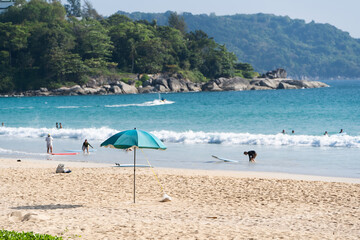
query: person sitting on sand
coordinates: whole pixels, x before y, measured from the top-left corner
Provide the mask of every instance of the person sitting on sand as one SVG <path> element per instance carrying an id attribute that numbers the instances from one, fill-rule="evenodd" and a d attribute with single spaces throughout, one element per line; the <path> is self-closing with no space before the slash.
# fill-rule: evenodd
<path id="1" fill-rule="evenodd" d="M 89 142 L 88 142 L 86 138 L 82 146 L 83 153 L 84 151 L 84 154 L 86 149 L 87 153 L 89 153 L 89 145 L 92 149 L 93 148 Z"/>
<path id="2" fill-rule="evenodd" d="M 253 150 L 249 151 L 246 152 L 245 150 L 244 155 L 248 155 L 249 157 L 249 162 L 255 162 L 255 157 L 256 159 L 257 153 Z"/>
<path id="3" fill-rule="evenodd" d="M 52 153 L 53 151 L 53 139 L 50 135 L 49 133 L 45 140 L 47 143 L 47 153 Z"/>

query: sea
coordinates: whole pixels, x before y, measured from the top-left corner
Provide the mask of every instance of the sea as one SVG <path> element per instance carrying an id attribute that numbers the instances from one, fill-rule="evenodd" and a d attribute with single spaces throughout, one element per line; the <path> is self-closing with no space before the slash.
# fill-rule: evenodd
<path id="1" fill-rule="evenodd" d="M 154 150 L 137 150 L 137 163 L 150 164 L 155 167 L 214 170 L 249 171 L 285 173 L 337 177 L 360 178 L 360 80 L 320 80 L 331 86 L 326 88 L 287 90 L 170 93 L 88 96 L 11 97 L 0 97 L 0 158 L 55 160 L 67 162 L 75 161 L 88 162 L 131 164 L 133 160 L 133 153 L 115 149 L 99 147 L 101 143 L 114 134 L 123 131 L 135 128 L 150 132 L 162 140 L 167 147 L 166 151 Z M 54 139 L 54 152 L 60 153 L 80 151 L 83 142 L 86 138 L 95 149 L 88 154 L 80 154 L 72 156 L 53 156 L 47 154 L 45 138 L 49 133 Z M 254 149 L 257 153 L 256 163 L 249 163 L 248 158 L 242 152 Z M 220 161 L 211 156 L 234 160 L 237 162 Z M 56 123 L 61 123 L 62 129 L 56 128 Z M 159 98 L 166 98 L 165 103 Z"/>

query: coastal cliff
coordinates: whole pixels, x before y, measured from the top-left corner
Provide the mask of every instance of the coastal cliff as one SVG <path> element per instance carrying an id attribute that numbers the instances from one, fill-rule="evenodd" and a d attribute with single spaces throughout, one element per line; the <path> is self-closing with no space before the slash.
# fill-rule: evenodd
<path id="1" fill-rule="evenodd" d="M 33 90 L 17 93 L 8 94 L 2 96 L 47 96 L 70 95 L 100 95 L 123 94 L 153 93 L 180 92 L 220 91 L 234 91 L 257 90 L 297 89 L 314 88 L 328 87 L 328 85 L 324 83 L 316 81 L 299 80 L 295 80 L 284 78 L 273 78 L 271 79 L 266 77 L 262 78 L 246 79 L 238 77 L 230 78 L 220 78 L 209 81 L 205 83 L 195 83 L 183 78 L 180 74 L 157 74 L 153 75 L 149 75 L 149 79 L 143 82 L 142 86 L 136 87 L 136 78 L 130 80 L 126 83 L 120 80 L 112 79 L 107 79 L 103 77 L 94 78 L 90 79 L 87 83 L 81 86 L 77 85 L 70 87 L 62 87 L 57 89 L 49 90 L 46 88 L 41 88 L 38 90 Z"/>

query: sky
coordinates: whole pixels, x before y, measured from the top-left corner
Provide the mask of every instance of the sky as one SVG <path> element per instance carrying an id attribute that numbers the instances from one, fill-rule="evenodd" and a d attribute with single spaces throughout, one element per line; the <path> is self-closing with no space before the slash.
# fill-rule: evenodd
<path id="1" fill-rule="evenodd" d="M 98 13 L 104 16 L 110 16 L 119 10 L 127 12 L 133 12 L 138 11 L 152 13 L 161 13 L 170 10 L 178 13 L 187 12 L 194 14 L 207 14 L 214 13 L 219 16 L 223 15 L 244 14 L 265 13 L 274 14 L 280 16 L 288 16 L 293 19 L 304 19 L 307 23 L 313 20 L 317 23 L 328 23 L 342 30 L 348 32 L 353 38 L 360 38 L 360 29 L 359 25 L 360 21 L 360 0 L 215 0 L 180 0 L 176 1 L 166 0 L 130 0 L 125 1 L 121 0 L 89 0 Z M 66 0 L 61 1 L 66 3 Z"/>

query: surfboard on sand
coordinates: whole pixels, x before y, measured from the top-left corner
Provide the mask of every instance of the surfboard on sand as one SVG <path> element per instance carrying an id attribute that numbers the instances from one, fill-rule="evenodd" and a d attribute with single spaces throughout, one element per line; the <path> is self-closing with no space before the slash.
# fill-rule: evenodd
<path id="1" fill-rule="evenodd" d="M 125 164 L 115 163 L 115 167 L 134 167 L 134 165 L 135 164 Z M 153 167 L 150 165 L 140 164 L 136 164 L 135 166 L 138 167 Z"/>
<path id="2" fill-rule="evenodd" d="M 221 161 L 228 162 L 236 163 L 240 161 L 228 159 L 219 157 L 212 155 L 212 157 Z"/>
<path id="3" fill-rule="evenodd" d="M 66 153 L 51 153 L 51 155 L 77 155 L 81 153 L 78 152 L 70 152 L 72 153 L 68 152 Z"/>

